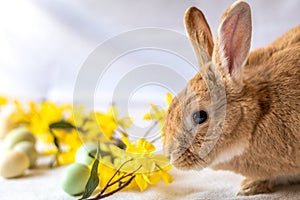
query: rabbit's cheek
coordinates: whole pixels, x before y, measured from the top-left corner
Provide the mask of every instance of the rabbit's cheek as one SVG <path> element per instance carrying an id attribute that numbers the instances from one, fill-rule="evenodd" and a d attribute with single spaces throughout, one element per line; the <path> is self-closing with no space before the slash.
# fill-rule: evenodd
<path id="1" fill-rule="evenodd" d="M 237 144 L 232 145 L 230 148 L 222 150 L 214 159 L 211 165 L 212 166 L 217 165 L 222 163 L 227 162 L 231 160 L 236 156 L 238 156 L 242 155 L 244 151 L 247 147 L 246 144 L 237 143 Z"/>

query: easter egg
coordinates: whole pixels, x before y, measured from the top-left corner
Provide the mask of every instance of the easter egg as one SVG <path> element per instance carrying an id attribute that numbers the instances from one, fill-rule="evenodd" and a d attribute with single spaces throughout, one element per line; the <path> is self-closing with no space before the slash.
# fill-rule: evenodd
<path id="1" fill-rule="evenodd" d="M 62 177 L 61 184 L 62 189 L 67 193 L 71 195 L 78 195 L 84 192 L 86 184 L 87 184 L 90 174 L 90 169 L 85 165 L 78 163 L 74 163 L 72 164 L 66 168 Z"/>
<path id="2" fill-rule="evenodd" d="M 0 115 L 0 140 L 5 138 L 11 129 L 12 128 L 12 124 L 8 117 L 5 117 Z"/>
<path id="3" fill-rule="evenodd" d="M 30 163 L 30 168 L 32 168 L 36 163 L 38 157 L 38 153 L 36 149 L 34 144 L 32 142 L 26 141 L 22 141 L 24 142 L 20 142 L 15 145 L 13 149 L 17 151 L 23 152 L 24 153 L 28 156 Z"/>
<path id="4" fill-rule="evenodd" d="M 24 173 L 28 168 L 30 164 L 30 162 L 28 156 L 24 153 L 18 151 L 12 150 L 11 151 L 7 151 L 3 153 L 5 154 L 1 156 L 0 161 L 0 176 L 4 177 L 5 178 L 12 178 L 20 176 L 24 174 Z"/>
<path id="5" fill-rule="evenodd" d="M 89 166 L 92 162 L 93 164 L 94 158 L 89 155 L 90 153 L 98 151 L 97 150 L 97 145 L 98 144 L 90 142 L 92 143 L 87 143 L 82 145 L 77 151 L 76 153 L 75 160 L 78 164 L 79 163 Z"/>
<path id="6" fill-rule="evenodd" d="M 19 128 L 14 129 L 9 132 L 4 141 L 4 145 L 6 149 L 11 149 L 18 143 L 24 141 L 28 141 L 33 143 L 34 145 L 35 143 L 35 138 L 31 132 L 27 129 L 23 127 L 19 127 Z"/>

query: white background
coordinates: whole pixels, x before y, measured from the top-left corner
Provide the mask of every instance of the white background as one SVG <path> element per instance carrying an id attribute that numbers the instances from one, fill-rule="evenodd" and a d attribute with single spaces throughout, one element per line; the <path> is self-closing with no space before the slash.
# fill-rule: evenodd
<path id="1" fill-rule="evenodd" d="M 106 40 L 123 32 L 142 27 L 157 27 L 171 29 L 184 34 L 183 16 L 186 9 L 194 4 L 204 12 L 214 34 L 217 28 L 221 15 L 234 0 L 182 0 L 178 1 L 170 0 L 62 0 L 6 0 L 1 0 L 0 7 L 0 94 L 14 97 L 30 99 L 49 99 L 60 102 L 72 102 L 74 85 L 81 66 L 92 50 Z M 248 1 L 252 8 L 253 24 L 252 49 L 266 45 L 291 28 L 299 24 L 300 14 L 299 10 L 300 0 L 260 0 L 258 1 Z M 155 88 L 147 87 L 138 94 L 132 94 L 137 98 L 151 99 L 160 96 Z M 146 53 L 130 58 L 131 62 L 126 63 L 127 59 L 121 62 L 124 68 L 135 63 L 141 63 L 140 59 L 148 55 Z M 174 60 L 174 67 L 186 73 L 186 77 L 191 78 L 196 72 L 182 66 L 176 65 Z M 113 91 L 113 83 L 107 83 L 107 91 Z M 161 59 L 167 59 L 167 55 L 160 55 L 154 54 Z"/>

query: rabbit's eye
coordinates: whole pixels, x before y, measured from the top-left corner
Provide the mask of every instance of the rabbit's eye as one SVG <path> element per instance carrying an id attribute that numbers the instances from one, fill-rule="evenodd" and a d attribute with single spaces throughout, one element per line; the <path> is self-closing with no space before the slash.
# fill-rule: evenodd
<path id="1" fill-rule="evenodd" d="M 196 112 L 193 114 L 193 119 L 194 123 L 199 124 L 200 124 L 204 123 L 207 119 L 207 113 L 205 111 L 201 110 Z"/>

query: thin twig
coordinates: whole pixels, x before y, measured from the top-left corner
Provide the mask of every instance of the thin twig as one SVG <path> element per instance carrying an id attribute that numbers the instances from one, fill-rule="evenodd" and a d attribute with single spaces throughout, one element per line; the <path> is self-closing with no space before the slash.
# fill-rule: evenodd
<path id="1" fill-rule="evenodd" d="M 106 190 L 109 186 L 109 185 L 113 179 L 124 165 L 133 160 L 134 159 L 130 159 L 121 164 L 119 168 L 117 170 L 109 180 L 104 187 L 100 192 L 99 195 L 95 196 L 98 197 L 96 196 L 101 196 Z"/>
<path id="2" fill-rule="evenodd" d="M 160 135 L 159 137 L 155 138 L 151 141 L 149 142 L 153 144 L 155 142 L 163 137 L 163 136 Z"/>
<path id="3" fill-rule="evenodd" d="M 101 190 L 99 194 L 92 198 L 88 199 L 89 200 L 95 200 L 104 198 L 114 194 L 115 193 L 119 191 L 124 188 L 131 183 L 131 182 L 135 177 L 134 173 L 138 171 L 142 166 L 141 164 L 136 170 L 135 170 L 128 174 L 124 174 L 123 176 L 116 180 L 112 182 L 111 182 L 115 175 L 119 172 L 124 165 L 130 161 L 134 160 L 133 159 L 129 159 L 131 160 L 128 160 L 121 165 L 110 179 L 106 184 L 104 188 Z M 113 185 L 120 182 L 121 182 L 121 183 L 118 188 L 112 191 L 105 194 L 104 193 L 107 189 L 108 188 Z M 120 181 L 124 179 L 128 177 L 131 176 L 130 179 L 122 183 L 123 182 Z"/>
<path id="4" fill-rule="evenodd" d="M 163 170 L 156 162 L 155 165 L 159 170 Z"/>
<path id="5" fill-rule="evenodd" d="M 128 181 L 124 182 L 125 183 L 121 186 L 117 188 L 117 189 L 102 195 L 101 193 L 101 195 L 97 195 L 96 197 L 88 199 L 91 200 L 95 200 L 102 199 L 114 194 L 115 193 L 121 190 L 130 184 L 135 177 L 135 175 L 133 175 Z"/>
<path id="6" fill-rule="evenodd" d="M 141 164 L 137 169 L 128 174 L 125 174 L 121 177 L 108 185 L 111 186 L 117 183 L 125 178 L 126 178 L 133 175 L 135 173 L 143 166 Z"/>
<path id="7" fill-rule="evenodd" d="M 155 121 L 151 127 L 146 131 L 143 137 L 146 138 L 155 127 L 158 123 L 158 121 Z"/>
<path id="8" fill-rule="evenodd" d="M 58 139 L 55 135 L 52 129 L 50 127 L 49 131 L 53 138 L 53 140 L 54 144 L 57 149 L 57 152 L 55 154 L 55 160 L 50 163 L 49 166 L 51 168 L 53 168 L 55 164 L 59 165 L 59 161 L 58 158 L 59 154 L 63 151 L 61 151 Z"/>
<path id="9" fill-rule="evenodd" d="M 128 137 L 128 135 L 125 130 L 123 130 L 119 128 L 117 128 L 117 132 L 118 130 L 124 137 Z"/>

